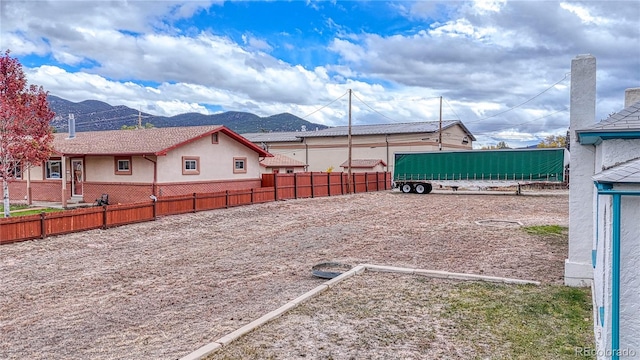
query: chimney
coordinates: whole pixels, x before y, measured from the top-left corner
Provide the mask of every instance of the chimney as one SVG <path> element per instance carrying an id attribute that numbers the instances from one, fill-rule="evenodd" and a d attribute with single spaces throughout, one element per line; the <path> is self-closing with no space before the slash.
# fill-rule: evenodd
<path id="1" fill-rule="evenodd" d="M 75 117 L 73 113 L 69 113 L 68 118 L 68 128 L 69 134 L 68 139 L 74 139 L 76 136 L 75 121 Z"/>
<path id="2" fill-rule="evenodd" d="M 591 55 L 579 55 L 571 61 L 570 119 L 570 129 L 569 136 L 571 153 L 569 199 L 569 242 L 568 257 L 565 262 L 565 285 L 574 286 L 589 286 L 593 277 L 593 270 L 591 259 L 594 229 L 594 217 L 593 212 L 595 187 L 591 178 L 595 172 L 595 152 L 592 146 L 585 146 L 580 144 L 576 131 L 587 128 L 595 123 L 596 85 L 596 58 Z"/>
<path id="3" fill-rule="evenodd" d="M 625 90 L 625 99 L 624 106 L 625 108 L 630 106 L 638 102 L 640 102 L 640 87 L 636 87 L 638 88 L 630 88 Z"/>

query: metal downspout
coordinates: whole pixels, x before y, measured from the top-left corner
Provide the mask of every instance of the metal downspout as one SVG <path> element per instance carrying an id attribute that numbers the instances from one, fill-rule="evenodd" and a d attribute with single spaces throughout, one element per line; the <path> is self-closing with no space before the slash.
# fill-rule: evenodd
<path id="1" fill-rule="evenodd" d="M 157 191 L 157 157 L 155 161 L 151 159 L 146 155 L 142 155 L 142 158 L 149 161 L 153 163 L 153 170 L 154 168 L 153 174 L 152 193 L 152 195 L 157 196 L 158 196 Z"/>
<path id="2" fill-rule="evenodd" d="M 386 169 L 387 173 L 389 170 L 389 166 L 390 165 L 389 158 L 389 143 L 388 138 L 389 134 L 385 134 L 386 152 Z"/>

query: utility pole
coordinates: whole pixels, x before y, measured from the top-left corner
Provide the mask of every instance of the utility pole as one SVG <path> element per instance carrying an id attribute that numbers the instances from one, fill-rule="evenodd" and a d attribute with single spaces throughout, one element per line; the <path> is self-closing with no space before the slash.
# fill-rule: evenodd
<path id="1" fill-rule="evenodd" d="M 347 194 L 352 192 L 352 135 L 352 116 L 351 111 L 352 91 L 353 90 L 349 89 L 349 98 L 348 121 L 348 173 L 347 190 Z"/>
<path id="2" fill-rule="evenodd" d="M 138 124 L 138 126 L 137 124 L 138 129 L 142 129 L 142 124 L 141 109 L 139 109 Z"/>
<path id="3" fill-rule="evenodd" d="M 442 96 L 440 96 L 440 100 L 439 119 L 439 141 L 438 139 L 439 147 L 439 151 L 442 151 Z"/>

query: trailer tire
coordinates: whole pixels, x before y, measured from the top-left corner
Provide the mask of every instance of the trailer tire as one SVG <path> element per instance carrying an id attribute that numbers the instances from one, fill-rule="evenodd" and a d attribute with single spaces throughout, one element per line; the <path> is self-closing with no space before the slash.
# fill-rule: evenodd
<path id="1" fill-rule="evenodd" d="M 413 188 L 411 185 L 412 184 L 405 183 L 400 186 L 401 191 L 404 193 L 408 193 L 412 192 Z"/>
<path id="2" fill-rule="evenodd" d="M 423 194 L 428 193 L 426 184 L 422 183 L 419 183 L 415 185 L 415 192 L 419 194 Z"/>
<path id="3" fill-rule="evenodd" d="M 424 184 L 426 188 L 425 194 L 429 194 L 432 190 L 433 188 L 431 183 L 426 183 Z"/>

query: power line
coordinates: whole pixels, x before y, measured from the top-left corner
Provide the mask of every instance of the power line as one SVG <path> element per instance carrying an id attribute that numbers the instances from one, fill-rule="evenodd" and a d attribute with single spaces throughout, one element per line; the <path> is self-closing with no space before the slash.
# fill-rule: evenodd
<path id="1" fill-rule="evenodd" d="M 395 120 L 387 116 L 376 110 L 371 106 L 365 102 L 354 93 L 353 94 L 359 101 L 370 109 L 374 112 L 385 118 L 397 123 L 398 121 Z"/>
<path id="2" fill-rule="evenodd" d="M 344 94 L 337 98 L 325 105 L 302 117 L 300 118 L 304 119 L 318 112 L 332 104 L 337 101 L 349 93 L 347 92 L 344 93 Z"/>
<path id="3" fill-rule="evenodd" d="M 457 120 L 462 121 L 458 115 L 453 108 L 445 98 L 442 99 L 445 101 L 445 102 L 449 107 L 454 114 L 456 116 Z"/>
<path id="4" fill-rule="evenodd" d="M 560 80 L 556 82 L 549 87 L 544 90 L 531 98 L 515 106 L 508 109 L 487 117 L 476 120 L 469 121 L 466 123 L 472 123 L 481 121 L 498 116 L 513 110 L 521 106 L 526 104 L 540 96 L 548 91 L 554 87 L 558 84 L 566 79 L 570 76 L 570 72 L 566 73 L 564 77 Z"/>
<path id="5" fill-rule="evenodd" d="M 560 113 L 564 112 L 568 110 L 569 109 L 565 108 L 560 110 L 559 110 L 541 117 L 515 124 L 509 124 L 508 127 L 513 127 L 523 125 L 528 123 L 546 118 L 554 115 Z M 497 129 L 486 132 L 480 133 L 474 133 L 474 135 L 487 135 L 492 133 L 498 131 L 505 129 L 506 128 L 501 128 L 503 129 Z"/>

